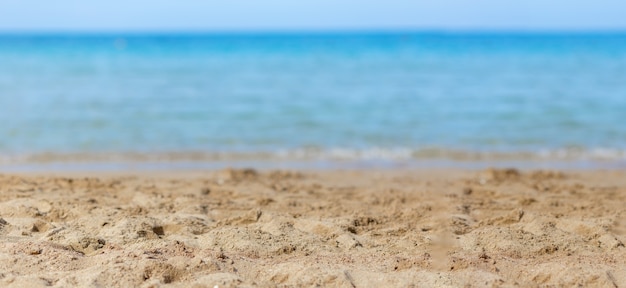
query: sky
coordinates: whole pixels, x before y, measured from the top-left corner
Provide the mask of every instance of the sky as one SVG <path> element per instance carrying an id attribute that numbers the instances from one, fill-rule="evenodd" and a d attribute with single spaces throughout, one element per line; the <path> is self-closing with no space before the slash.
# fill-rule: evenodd
<path id="1" fill-rule="evenodd" d="M 626 1 L 622 0 L 405 0 L 205 0 L 117 0 L 97 1 L 75 0 L 0 0 L 0 31 L 17 32 L 24 31 L 47 32 L 70 31 L 233 31 L 352 30 L 528 30 L 549 31 L 626 30 Z"/>

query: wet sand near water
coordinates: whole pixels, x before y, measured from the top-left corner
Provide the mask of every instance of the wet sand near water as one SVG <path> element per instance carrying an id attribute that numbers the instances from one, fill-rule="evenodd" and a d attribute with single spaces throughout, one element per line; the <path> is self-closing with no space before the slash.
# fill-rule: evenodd
<path id="1" fill-rule="evenodd" d="M 522 171 L 513 169 L 410 171 L 257 171 L 248 169 L 218 171 L 81 173 L 0 175 L 0 286 L 17 287 L 260 287 L 322 286 L 327 287 L 477 287 L 546 286 L 625 287 L 626 280 L 626 171 Z"/>

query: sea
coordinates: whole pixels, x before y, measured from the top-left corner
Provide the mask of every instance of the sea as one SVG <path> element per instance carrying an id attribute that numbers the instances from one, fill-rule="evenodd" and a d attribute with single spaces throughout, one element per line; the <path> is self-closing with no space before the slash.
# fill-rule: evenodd
<path id="1" fill-rule="evenodd" d="M 626 33 L 376 32 L 101 34 L 0 34 L 0 170 L 44 168 L 119 169 L 120 165 L 148 168 L 202 168 L 235 165 L 318 168 L 357 167 L 457 166 L 538 164 L 542 166 L 626 168 Z"/>

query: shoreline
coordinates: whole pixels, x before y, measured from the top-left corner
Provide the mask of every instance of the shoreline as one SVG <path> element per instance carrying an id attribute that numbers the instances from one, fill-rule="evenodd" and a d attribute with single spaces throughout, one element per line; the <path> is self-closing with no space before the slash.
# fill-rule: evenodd
<path id="1" fill-rule="evenodd" d="M 281 169 L 313 171 L 342 169 L 357 170 L 368 170 L 437 169 L 458 169 L 473 170 L 486 169 L 491 167 L 500 168 L 514 167 L 525 170 L 540 169 L 565 170 L 626 170 L 626 151 L 611 149 L 563 149 L 529 152 L 469 151 L 428 148 L 415 150 L 398 148 L 394 149 L 373 148 L 360 150 L 348 149 L 322 149 L 312 148 L 277 151 L 231 152 L 182 151 L 160 152 L 78 152 L 66 153 L 54 152 L 22 154 L 8 153 L 0 154 L 0 172 L 44 172 L 49 170 L 68 171 L 90 171 L 95 172 L 120 171 L 215 170 L 229 168 L 253 168 L 262 170 Z"/>
<path id="2" fill-rule="evenodd" d="M 626 162 L 619 161 L 485 161 L 424 160 L 411 162 L 403 161 L 223 161 L 203 162 L 199 161 L 189 162 L 182 161 L 168 162 L 61 162 L 6 164 L 0 164 L 0 174 L 30 174 L 45 175 L 51 171 L 68 174 L 70 175 L 75 172 L 83 172 L 96 175 L 100 173 L 139 173 L 143 174 L 152 173 L 178 172 L 182 173 L 202 171 L 214 171 L 231 168 L 236 169 L 244 169 L 249 168 L 261 171 L 282 170 L 289 170 L 309 172 L 344 170 L 365 172 L 370 171 L 407 171 L 448 170 L 477 171 L 492 168 L 500 169 L 513 168 L 526 171 L 533 170 L 555 170 L 567 172 L 604 171 L 626 171 Z"/>
<path id="3" fill-rule="evenodd" d="M 626 170 L 441 169 L 302 170 L 246 169 L 152 171 L 48 171 L 33 173 L 0 173 L 0 285 L 37 287 L 66 286 L 213 287 L 297 286 L 396 287 L 417 284 L 425 286 L 454 287 L 467 285 L 506 286 L 550 285 L 563 286 L 621 286 L 626 284 L 626 213 Z"/>

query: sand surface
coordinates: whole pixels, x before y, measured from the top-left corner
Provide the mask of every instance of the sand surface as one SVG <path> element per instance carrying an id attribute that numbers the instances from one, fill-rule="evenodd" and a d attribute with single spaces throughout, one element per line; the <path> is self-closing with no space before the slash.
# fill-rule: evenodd
<path id="1" fill-rule="evenodd" d="M 277 286 L 376 287 L 545 286 L 626 287 L 626 176 L 626 172 L 606 171 L 569 172 L 500 170 L 466 171 L 324 171 L 318 172 L 230 170 L 204 172 L 95 174 L 91 175 L 0 175 L 0 286 L 29 287 L 47 286 L 132 287 L 273 287 Z"/>

